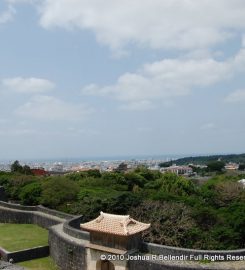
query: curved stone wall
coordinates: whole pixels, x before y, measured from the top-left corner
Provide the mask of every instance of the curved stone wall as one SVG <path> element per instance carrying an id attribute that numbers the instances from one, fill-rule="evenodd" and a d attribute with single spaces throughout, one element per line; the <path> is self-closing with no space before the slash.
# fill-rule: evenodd
<path id="1" fill-rule="evenodd" d="M 63 225 L 63 231 L 67 234 L 78 239 L 90 240 L 89 239 L 90 235 L 89 232 L 82 231 L 80 228 L 80 223 L 82 223 L 82 216 L 80 216 L 78 217 L 72 218 L 71 220 L 67 220 Z"/>
<path id="2" fill-rule="evenodd" d="M 71 219 L 75 216 L 62 212 L 56 210 L 50 209 L 41 205 L 35 206 L 25 206 L 18 204 L 10 203 L 3 201 L 0 200 L 0 206 L 17 210 L 32 211 L 39 211 L 43 213 L 44 213 L 58 217 L 65 219 Z"/>
<path id="3" fill-rule="evenodd" d="M 18 204 L 11 203 L 2 201 L 0 201 L 0 206 L 13 209 L 18 210 L 33 211 L 37 211 L 38 207 L 39 206 L 25 206 Z"/>
<path id="4" fill-rule="evenodd" d="M 66 220 L 59 217 L 52 215 L 40 212 L 41 211 L 36 210 L 35 211 L 36 207 L 31 208 L 29 207 L 23 207 L 22 205 L 22 210 L 20 210 L 21 205 L 20 207 L 18 204 L 17 209 L 13 208 L 16 206 L 8 203 L 2 203 L 1 201 L 0 206 L 0 222 L 5 223 L 17 223 L 35 224 L 47 229 L 51 226 L 64 222 Z"/>
<path id="5" fill-rule="evenodd" d="M 87 269 L 86 266 L 86 241 L 84 242 L 79 239 L 70 236 L 64 233 L 62 224 L 54 226 L 49 229 L 49 237 L 50 255 L 58 266 L 60 270 L 83 270 Z"/>
<path id="6" fill-rule="evenodd" d="M 62 212 L 56 210 L 50 209 L 41 205 L 39 205 L 36 207 L 38 212 L 39 210 L 40 212 L 55 216 L 63 219 L 70 219 L 74 218 L 74 215 L 72 215 Z"/>

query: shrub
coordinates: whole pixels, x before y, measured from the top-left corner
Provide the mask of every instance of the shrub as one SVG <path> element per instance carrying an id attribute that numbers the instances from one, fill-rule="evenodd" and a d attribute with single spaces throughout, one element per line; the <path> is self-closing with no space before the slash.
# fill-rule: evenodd
<path id="1" fill-rule="evenodd" d="M 40 196 L 42 191 L 41 184 L 37 182 L 33 182 L 33 183 L 28 184 L 23 187 L 20 192 L 19 197 L 21 199 L 21 203 L 27 205 L 36 205 L 40 203 Z"/>
<path id="2" fill-rule="evenodd" d="M 79 191 L 79 185 L 75 182 L 66 178 L 62 177 L 51 177 L 53 178 L 48 178 L 43 184 L 42 186 L 41 203 L 47 206 L 54 208 L 63 203 L 73 201 L 77 199 L 77 195 Z"/>

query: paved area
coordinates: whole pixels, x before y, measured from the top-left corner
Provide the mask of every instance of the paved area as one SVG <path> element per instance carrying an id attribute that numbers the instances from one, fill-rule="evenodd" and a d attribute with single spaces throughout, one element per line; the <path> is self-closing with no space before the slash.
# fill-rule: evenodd
<path id="1" fill-rule="evenodd" d="M 16 265 L 1 261 L 0 262 L 0 269 L 3 270 L 24 270 L 24 268 L 19 266 L 16 266 Z"/>

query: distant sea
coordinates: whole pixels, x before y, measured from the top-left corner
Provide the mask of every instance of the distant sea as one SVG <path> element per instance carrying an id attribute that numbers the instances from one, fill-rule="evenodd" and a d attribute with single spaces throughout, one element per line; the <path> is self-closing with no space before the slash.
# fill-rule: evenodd
<path id="1" fill-rule="evenodd" d="M 1 160 L 0 162 L 4 162 L 4 163 L 8 162 L 12 162 L 16 160 L 16 159 L 22 162 L 52 163 L 56 162 L 73 163 L 83 162 L 90 161 L 111 161 L 142 160 L 162 160 L 166 161 L 171 159 L 174 160 L 180 158 L 188 156 L 186 155 L 182 155 L 178 154 L 174 155 L 172 154 L 168 154 L 170 155 L 139 155 L 111 156 L 88 157 L 79 157 L 73 158 L 75 157 L 68 158 L 70 157 L 64 158 L 58 158 L 60 157 L 54 158 L 29 158 L 17 159 L 19 158 L 13 159 L 9 159 Z"/>
<path id="2" fill-rule="evenodd" d="M 175 154 L 153 155 L 129 155 L 107 156 L 98 156 L 92 157 L 94 156 L 68 157 L 44 158 L 26 158 L 4 159 L 0 159 L 0 162 L 5 163 L 11 163 L 16 160 L 18 160 L 21 162 L 52 163 L 56 162 L 71 163 L 76 163 L 90 161 L 117 161 L 138 160 L 159 160 L 166 161 L 180 159 L 178 158 L 201 156 L 207 156 L 220 154 L 221 156 L 221 153 L 198 153 L 192 154 L 194 153 L 190 154 Z M 229 153 L 222 153 L 222 155 L 225 154 L 231 154 Z"/>

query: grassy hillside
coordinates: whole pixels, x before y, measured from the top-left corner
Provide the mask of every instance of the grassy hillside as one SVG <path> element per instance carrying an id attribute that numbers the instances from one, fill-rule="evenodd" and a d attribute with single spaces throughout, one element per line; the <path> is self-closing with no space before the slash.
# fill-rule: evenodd
<path id="1" fill-rule="evenodd" d="M 227 163 L 230 162 L 241 163 L 245 163 L 245 154 L 231 154 L 229 155 L 219 155 L 201 156 L 187 157 L 178 159 L 174 161 L 175 164 L 180 165 L 186 165 L 191 163 L 196 164 L 206 164 L 211 161 L 221 160 Z"/>

